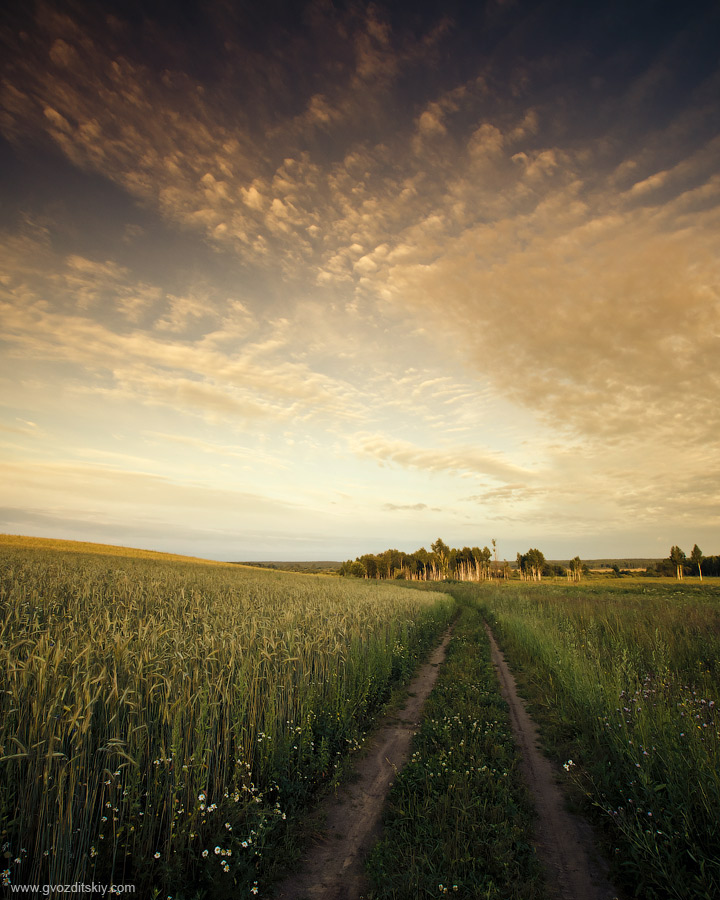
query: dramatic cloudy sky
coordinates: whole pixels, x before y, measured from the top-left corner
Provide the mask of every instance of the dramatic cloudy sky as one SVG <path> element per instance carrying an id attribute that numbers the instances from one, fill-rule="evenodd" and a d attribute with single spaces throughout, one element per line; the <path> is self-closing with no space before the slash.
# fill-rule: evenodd
<path id="1" fill-rule="evenodd" d="M 667 555 L 671 543 L 720 553 L 720 7 L 714 2 L 531 0 L 387 3 L 277 2 L 23 2 L 1 12 L 0 161 L 0 531 L 120 543 L 226 559 L 342 559 L 392 546 L 411 551 L 440 537 L 452 545 L 497 543 L 501 557 L 538 545 L 548 556 Z"/>

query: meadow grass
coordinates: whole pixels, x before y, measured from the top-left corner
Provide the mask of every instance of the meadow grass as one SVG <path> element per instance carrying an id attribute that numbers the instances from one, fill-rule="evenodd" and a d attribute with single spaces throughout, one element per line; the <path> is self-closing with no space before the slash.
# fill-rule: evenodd
<path id="1" fill-rule="evenodd" d="M 7 883 L 65 884 L 86 881 L 135 884 L 139 896 L 171 898 L 229 897 L 259 891 L 292 854 L 293 824 L 320 788 L 330 784 L 349 753 L 361 745 L 365 731 L 395 685 L 407 678 L 451 617 L 453 604 L 447 595 L 412 593 L 395 586 L 189 562 L 24 548 L 0 544 L 0 843 L 4 857 L 2 880 Z"/>
<path id="2" fill-rule="evenodd" d="M 372 852 L 369 863 L 374 888 L 367 896 L 376 900 L 417 900 L 450 894 L 459 898 L 485 898 L 489 900 L 537 900 L 545 895 L 540 867 L 531 843 L 532 810 L 519 769 L 519 759 L 510 728 L 507 705 L 501 697 L 481 616 L 476 607 L 464 606 L 436 685 L 427 703 L 421 728 L 414 738 L 412 757 L 393 785 L 384 818 L 384 835 Z"/>
<path id="3" fill-rule="evenodd" d="M 475 588 L 477 601 L 491 623 L 542 724 L 546 736 L 604 833 L 615 879 L 630 895 L 645 898 L 717 898 L 720 892 L 720 586 L 661 583 L 601 582 L 574 586 L 519 584 Z"/>

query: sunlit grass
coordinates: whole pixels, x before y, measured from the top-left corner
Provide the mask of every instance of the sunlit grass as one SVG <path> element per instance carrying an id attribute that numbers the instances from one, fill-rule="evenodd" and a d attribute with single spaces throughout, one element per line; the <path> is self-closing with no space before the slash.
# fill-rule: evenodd
<path id="1" fill-rule="evenodd" d="M 145 897 L 158 888 L 174 897 L 235 896 L 272 874 L 277 847 L 287 843 L 288 822 L 335 773 L 345 757 L 361 743 L 369 721 L 388 696 L 392 684 L 406 677 L 452 613 L 450 598 L 383 585 L 191 562 L 16 548 L 0 545 L 0 836 L 7 863 L 7 877 L 15 883 L 134 882 Z"/>
<path id="2" fill-rule="evenodd" d="M 640 897 L 710 898 L 720 896 L 720 590 L 716 585 L 624 583 L 610 587 L 608 583 L 576 587 L 517 585 L 478 590 L 476 595 L 493 624 L 513 665 L 523 668 L 523 681 L 557 751 L 571 757 L 577 765 L 568 767 L 604 829 L 618 877 Z"/>

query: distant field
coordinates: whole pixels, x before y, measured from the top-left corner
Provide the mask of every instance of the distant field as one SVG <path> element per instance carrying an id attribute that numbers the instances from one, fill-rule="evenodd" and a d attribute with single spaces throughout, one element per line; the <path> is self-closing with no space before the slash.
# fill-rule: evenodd
<path id="1" fill-rule="evenodd" d="M 712 898 L 720 896 L 720 586 L 715 578 L 709 583 L 635 578 L 594 581 L 579 585 L 545 584 L 515 584 L 467 587 L 492 624 L 545 729 L 546 736 L 601 828 L 617 876 L 631 895 L 646 898 Z"/>
<path id="2" fill-rule="evenodd" d="M 244 896 L 271 875 L 277 860 L 291 858 L 297 819 L 321 787 L 332 782 L 348 755 L 362 743 L 364 731 L 395 685 L 407 678 L 450 617 L 454 605 L 448 595 L 407 591 L 395 585 L 259 570 L 111 547 L 4 537 L 0 542 L 0 833 L 5 855 L 3 882 L 51 884 L 81 882 L 134 883 L 141 897 L 218 898 Z"/>
<path id="3" fill-rule="evenodd" d="M 318 561 L 256 561 L 240 562 L 236 564 L 255 567 L 312 574 L 328 574 L 337 575 L 341 564 L 339 561 L 332 561 L 320 560 Z"/>

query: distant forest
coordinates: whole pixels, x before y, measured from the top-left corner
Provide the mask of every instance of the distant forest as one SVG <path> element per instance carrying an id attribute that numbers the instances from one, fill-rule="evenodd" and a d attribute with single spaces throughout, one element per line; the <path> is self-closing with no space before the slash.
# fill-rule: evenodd
<path id="1" fill-rule="evenodd" d="M 438 581 L 448 579 L 463 581 L 481 581 L 493 579 L 507 579 L 540 580 L 544 577 L 563 577 L 576 581 L 596 570 L 606 569 L 617 577 L 633 573 L 649 576 L 674 576 L 680 579 L 685 577 L 720 576 L 720 556 L 705 557 L 696 545 L 689 557 L 678 547 L 671 548 L 670 555 L 664 559 L 652 559 L 642 558 L 581 560 L 578 556 L 570 560 L 550 561 L 536 548 L 531 548 L 524 554 L 518 553 L 514 562 L 498 559 L 495 540 L 491 541 L 493 547 L 475 547 L 451 548 L 439 537 L 428 551 L 423 547 L 413 553 L 390 549 L 378 554 L 365 554 L 341 564 L 339 571 L 340 576 L 379 579 L 401 579 L 419 581 Z"/>

